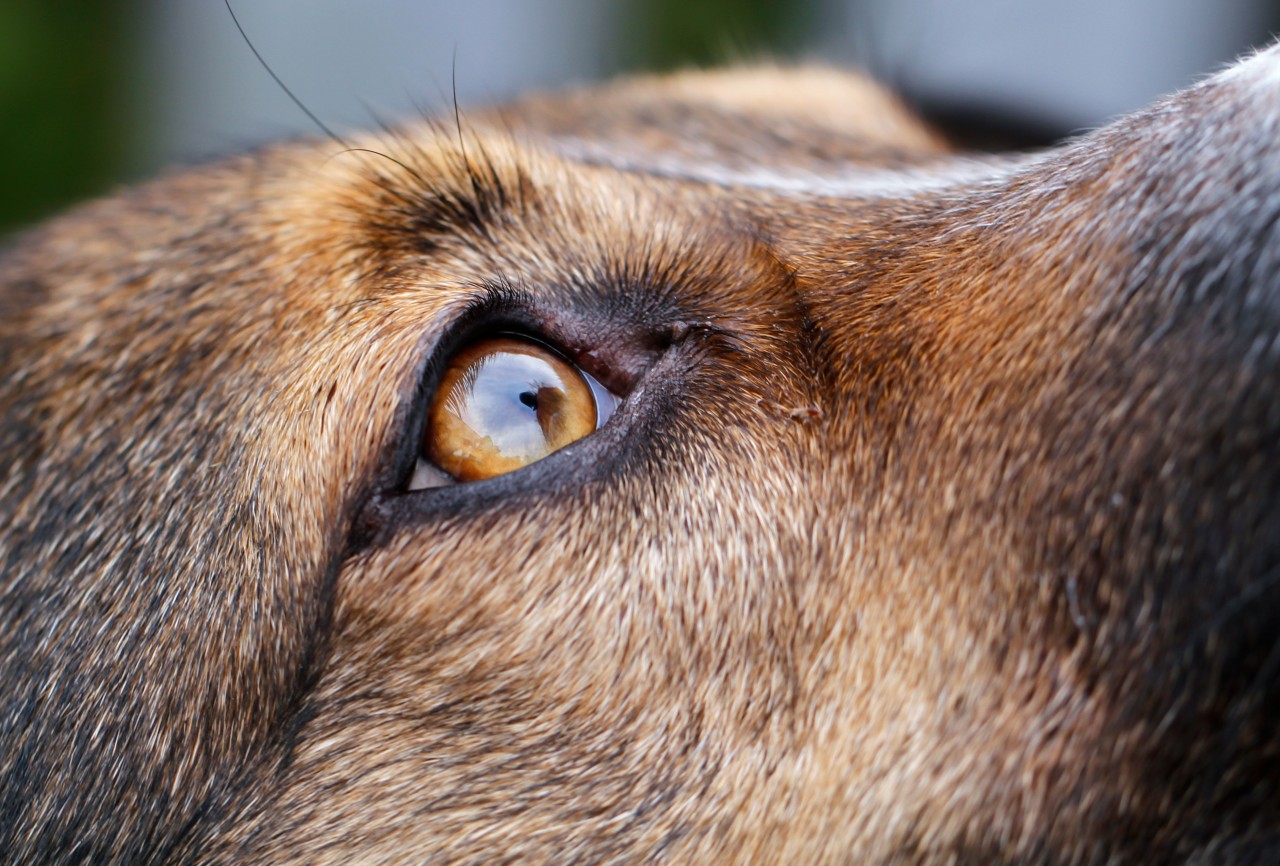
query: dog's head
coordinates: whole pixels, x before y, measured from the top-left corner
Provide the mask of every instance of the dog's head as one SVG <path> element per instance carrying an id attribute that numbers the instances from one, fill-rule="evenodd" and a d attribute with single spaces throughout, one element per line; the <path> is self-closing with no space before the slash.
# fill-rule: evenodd
<path id="1" fill-rule="evenodd" d="M 8 862 L 324 862 L 1263 863 L 1280 855 L 1280 175 L 1280 50 L 1272 50 L 1159 105 L 1046 154 L 1011 159 L 960 159 L 870 83 L 819 71 L 759 70 L 630 82 L 345 142 L 296 142 L 168 178 L 89 206 L 24 237 L 0 262 L 0 851 Z"/>

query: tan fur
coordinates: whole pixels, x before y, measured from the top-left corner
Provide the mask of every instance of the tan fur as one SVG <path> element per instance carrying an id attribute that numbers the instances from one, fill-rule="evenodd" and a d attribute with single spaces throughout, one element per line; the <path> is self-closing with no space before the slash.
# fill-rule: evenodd
<path id="1" fill-rule="evenodd" d="M 374 863 L 1265 863 L 1278 855 L 1280 474 L 1277 241 L 1280 186 L 1275 49 L 1239 69 L 1043 156 L 961 158 L 868 81 L 821 70 L 749 70 L 630 81 L 350 140 L 293 142 L 170 177 L 87 206 L 22 237 L 1 261 L 0 432 L 0 858 L 7 862 Z M 517 473 L 458 487 L 404 492 L 415 421 L 451 339 L 515 328 L 555 344 L 627 399 L 605 429 Z"/>

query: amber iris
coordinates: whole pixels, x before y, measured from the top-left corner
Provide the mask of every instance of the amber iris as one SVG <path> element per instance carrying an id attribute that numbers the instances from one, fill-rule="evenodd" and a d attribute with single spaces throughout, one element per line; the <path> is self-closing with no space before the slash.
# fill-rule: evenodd
<path id="1" fill-rule="evenodd" d="M 453 357 L 444 372 L 427 420 L 423 451 L 428 460 L 460 482 L 481 480 L 519 469 L 593 432 L 597 427 L 597 406 L 591 387 L 575 367 L 549 349 L 534 343 L 506 337 L 481 340 L 464 348 Z"/>

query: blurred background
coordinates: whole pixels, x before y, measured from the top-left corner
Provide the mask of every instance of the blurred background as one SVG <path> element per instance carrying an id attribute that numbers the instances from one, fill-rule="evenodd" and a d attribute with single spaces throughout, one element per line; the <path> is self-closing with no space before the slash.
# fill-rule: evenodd
<path id="1" fill-rule="evenodd" d="M 1213 71 L 1280 30 L 1279 0 L 611 0 L 232 0 L 239 23 L 274 71 L 317 118 L 337 131 L 450 105 L 454 91 L 462 105 L 507 98 L 521 91 L 585 82 L 626 72 L 780 58 L 859 65 L 895 87 L 960 142 L 972 147 L 1036 147 L 1092 127 Z M 199 161 L 276 137 L 315 132 L 317 128 L 260 66 L 220 0 L 0 0 L 0 233 L 33 221 L 70 203 L 153 173 L 167 164 Z"/>

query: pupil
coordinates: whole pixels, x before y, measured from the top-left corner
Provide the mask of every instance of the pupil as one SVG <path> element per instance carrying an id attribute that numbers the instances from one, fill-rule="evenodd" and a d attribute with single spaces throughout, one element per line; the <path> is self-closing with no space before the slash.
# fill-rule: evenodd
<path id="1" fill-rule="evenodd" d="M 530 391 L 520 392 L 518 399 L 523 405 L 536 410 L 538 403 L 536 392 Z"/>

